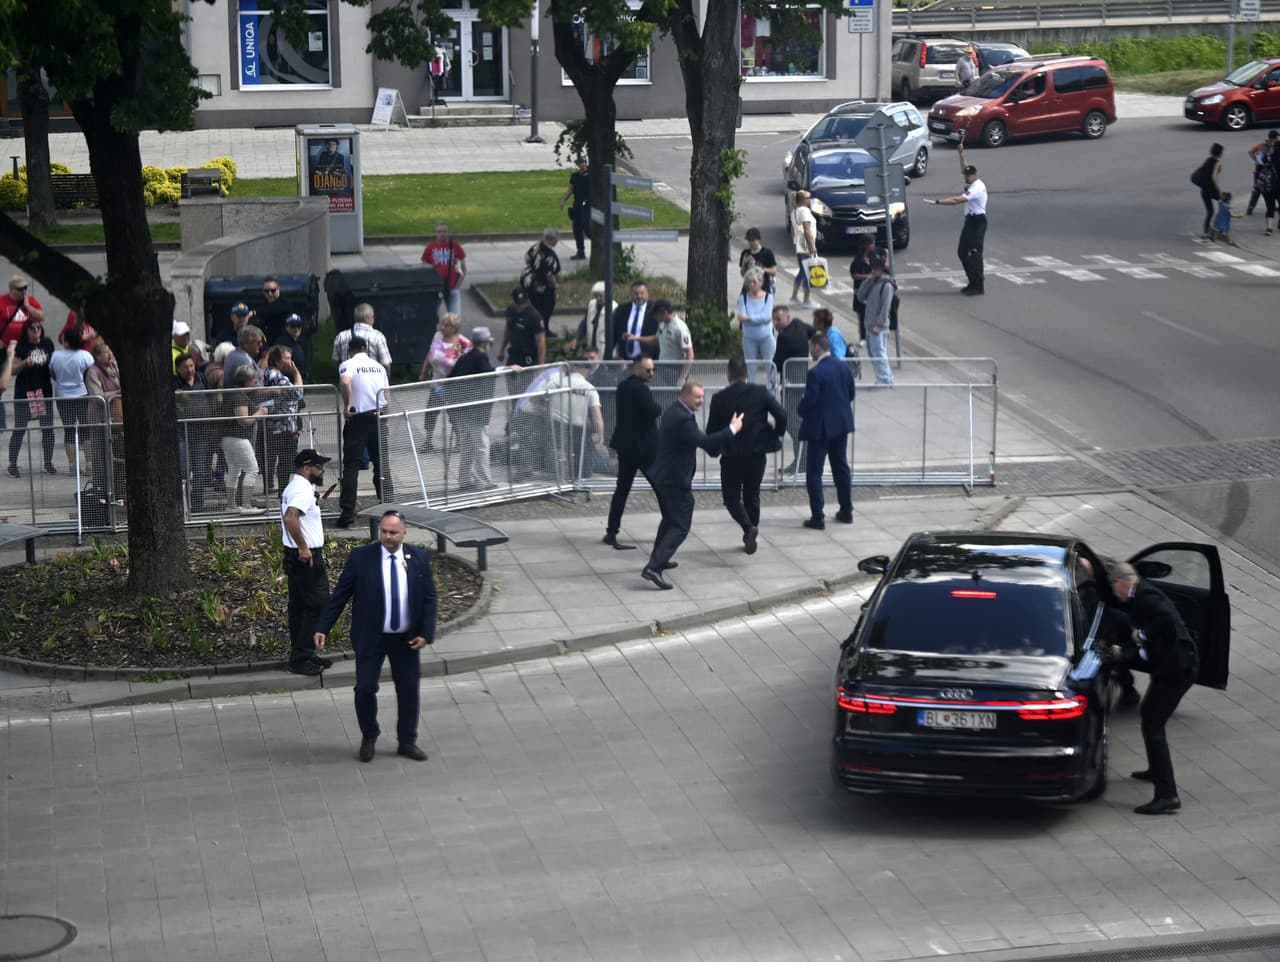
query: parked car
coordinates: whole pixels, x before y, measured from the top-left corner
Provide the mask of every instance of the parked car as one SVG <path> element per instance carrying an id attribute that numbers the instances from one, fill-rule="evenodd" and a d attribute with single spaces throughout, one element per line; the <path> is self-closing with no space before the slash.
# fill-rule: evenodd
<path id="1" fill-rule="evenodd" d="M 927 173 L 932 144 L 924 118 L 913 104 L 904 102 L 894 103 L 870 103 L 862 101 L 854 101 L 836 106 L 813 125 L 784 157 L 784 171 L 791 164 L 800 143 L 821 144 L 825 146 L 857 146 L 855 139 L 875 112 L 882 109 L 906 134 L 901 146 L 891 155 L 891 162 L 902 164 L 912 177 L 922 177 Z"/>
<path id="2" fill-rule="evenodd" d="M 1037 534 L 960 532 L 912 534 L 893 560 L 883 554 L 862 560 L 859 569 L 882 577 L 842 649 L 836 673 L 831 769 L 835 783 L 853 791 L 1015 797 L 1055 801 L 1097 798 L 1106 790 L 1111 709 L 1117 684 L 1103 651 L 1129 629 L 1127 617 L 1116 610 L 1103 559 L 1078 539 Z M 1198 684 L 1226 688 L 1230 613 L 1218 551 L 1211 545 L 1163 542 L 1130 558 L 1142 577 L 1162 588 L 1181 613 L 1201 654 Z"/>
<path id="3" fill-rule="evenodd" d="M 1218 125 L 1228 130 L 1242 130 L 1254 123 L 1280 120 L 1280 58 L 1267 58 L 1252 61 L 1240 67 L 1218 82 L 1192 90 L 1184 103 L 1184 115 L 1187 119 L 1208 124 Z"/>
<path id="4" fill-rule="evenodd" d="M 1009 42 L 993 41 L 975 41 L 971 43 L 980 73 L 1017 59 L 1028 58 L 1032 56 L 1029 52 L 1017 44 Z"/>
<path id="5" fill-rule="evenodd" d="M 1059 132 L 1078 131 L 1087 139 L 1099 139 L 1116 119 L 1113 84 L 1107 63 L 1097 57 L 1049 55 L 1041 57 L 1014 60 L 985 72 L 961 94 L 945 98 L 934 105 L 929 116 L 929 131 L 934 137 L 971 142 L 978 140 L 991 149 L 1002 146 L 1011 138 Z"/>
<path id="6" fill-rule="evenodd" d="M 805 190 L 811 194 L 810 207 L 815 217 L 818 246 L 821 251 L 847 243 L 860 234 L 876 234 L 878 247 L 887 245 L 885 206 L 878 183 L 866 184 L 867 167 L 876 168 L 876 162 L 868 151 L 855 147 L 831 147 L 818 143 L 801 143 L 785 173 L 784 201 L 787 229 L 790 234 L 794 191 Z M 906 199 L 889 204 L 894 250 L 906 249 L 911 238 Z"/>
<path id="7" fill-rule="evenodd" d="M 956 88 L 956 63 L 963 57 L 971 55 L 967 41 L 947 38 L 926 38 L 903 37 L 894 42 L 891 57 L 892 89 L 902 101 L 913 102 L 926 96 L 932 99 L 952 93 Z"/>

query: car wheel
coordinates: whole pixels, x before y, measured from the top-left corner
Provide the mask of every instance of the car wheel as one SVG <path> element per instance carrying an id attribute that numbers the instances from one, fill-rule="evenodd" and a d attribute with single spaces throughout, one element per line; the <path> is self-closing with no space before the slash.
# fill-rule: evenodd
<path id="1" fill-rule="evenodd" d="M 1224 111 L 1222 118 L 1222 125 L 1226 130 L 1237 131 L 1242 130 L 1249 126 L 1251 120 L 1249 108 L 1242 104 L 1233 104 Z"/>
<path id="2" fill-rule="evenodd" d="M 1081 796 L 1081 800 L 1093 800 L 1103 796 L 1107 787 L 1107 769 L 1109 757 L 1110 723 L 1110 711 L 1104 708 L 1102 718 L 1100 723 L 1101 727 L 1097 747 L 1095 751 L 1096 762 L 1089 786 Z"/>
<path id="3" fill-rule="evenodd" d="M 913 170 L 912 176 L 921 177 L 925 176 L 927 172 L 929 163 L 929 151 L 922 146 L 917 153 Z"/>
<path id="4" fill-rule="evenodd" d="M 893 245 L 895 251 L 908 249 L 910 239 L 910 230 L 909 221 L 904 215 L 900 231 L 894 231 L 893 236 Z"/>
<path id="5" fill-rule="evenodd" d="M 1082 134 L 1087 139 L 1099 139 L 1105 134 L 1107 126 L 1105 115 L 1100 111 L 1095 110 L 1089 112 L 1084 119 L 1082 126 Z"/>
<path id="6" fill-rule="evenodd" d="M 1005 144 L 1007 137 L 1007 129 L 1004 123 L 998 120 L 993 120 L 983 128 L 981 138 L 983 146 L 990 148 L 999 148 Z"/>

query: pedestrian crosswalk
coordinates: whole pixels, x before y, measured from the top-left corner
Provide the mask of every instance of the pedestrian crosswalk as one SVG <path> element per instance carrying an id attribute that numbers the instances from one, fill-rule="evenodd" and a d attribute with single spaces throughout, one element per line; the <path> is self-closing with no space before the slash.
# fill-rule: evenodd
<path id="1" fill-rule="evenodd" d="M 1140 280 L 1157 280 L 1182 275 L 1203 279 L 1222 279 L 1241 274 L 1262 278 L 1280 277 L 1280 266 L 1274 261 L 1254 257 L 1246 252 L 1210 249 L 1179 255 L 1163 252 L 1144 252 L 1127 259 L 1109 254 L 1085 254 L 1072 261 L 1048 255 L 1028 255 L 1010 260 L 988 257 L 985 264 L 987 282 L 998 279 L 1016 286 L 1044 285 L 1053 276 L 1081 283 L 1094 283 L 1122 277 Z M 966 285 L 964 273 L 953 263 L 915 261 L 899 255 L 893 268 L 901 291 L 935 290 L 940 286 L 957 289 Z M 824 292 L 833 295 L 852 295 L 852 283 L 833 276 Z"/>

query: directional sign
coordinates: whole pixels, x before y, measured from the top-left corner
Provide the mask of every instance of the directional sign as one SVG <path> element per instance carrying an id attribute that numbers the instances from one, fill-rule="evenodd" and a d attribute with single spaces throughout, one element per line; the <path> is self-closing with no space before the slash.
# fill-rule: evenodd
<path id="1" fill-rule="evenodd" d="M 874 31 L 874 0 L 846 0 L 845 6 L 849 9 L 848 24 L 848 33 L 870 33 Z"/>
<path id="2" fill-rule="evenodd" d="M 884 187 L 881 170 L 878 166 L 866 166 L 863 172 L 868 205 L 882 205 L 886 202 L 883 195 Z M 905 172 L 903 164 L 889 164 L 887 168 L 888 180 L 888 203 L 905 202 L 906 192 Z"/>
<path id="3" fill-rule="evenodd" d="M 905 138 L 905 131 L 881 110 L 877 110 L 869 119 L 855 138 L 855 143 L 874 154 L 883 146 L 886 150 L 891 151 L 900 145 Z"/>
<path id="4" fill-rule="evenodd" d="M 653 189 L 653 180 L 649 178 L 638 177 L 614 172 L 611 177 L 611 181 L 614 186 L 619 186 L 648 191 Z"/>
<path id="5" fill-rule="evenodd" d="M 1261 0 L 1239 0 L 1238 15 L 1240 19 L 1255 21 L 1260 19 L 1261 15 Z"/>
<path id="6" fill-rule="evenodd" d="M 675 242 L 678 238 L 678 231 L 673 229 L 668 230 L 660 229 L 624 229 L 613 231 L 612 237 L 615 242 L 623 243 L 628 242 Z"/>
<path id="7" fill-rule="evenodd" d="M 626 204 L 615 201 L 612 204 L 612 210 L 616 215 L 635 218 L 650 222 L 654 221 L 654 214 L 651 208 L 644 207 Z"/>
<path id="8" fill-rule="evenodd" d="M 590 213 L 591 220 L 595 223 L 603 225 L 606 223 L 606 218 L 604 212 L 598 209 L 591 208 Z"/>

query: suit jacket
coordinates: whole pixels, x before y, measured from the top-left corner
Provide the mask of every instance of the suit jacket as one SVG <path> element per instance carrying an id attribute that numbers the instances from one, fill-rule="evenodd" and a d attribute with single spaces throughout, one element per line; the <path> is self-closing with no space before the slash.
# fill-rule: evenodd
<path id="1" fill-rule="evenodd" d="M 678 400 L 668 407 L 662 416 L 658 432 L 658 453 L 648 476 L 654 486 L 689 490 L 696 470 L 697 449 L 701 448 L 714 455 L 733 436 L 729 427 L 708 436 L 698 427 L 694 413 Z"/>
<path id="2" fill-rule="evenodd" d="M 808 371 L 804 394 L 799 403 L 798 412 L 802 418 L 798 437 L 802 441 L 814 441 L 835 439 L 854 431 L 853 407 L 854 383 L 852 372 L 846 363 L 832 357 L 828 354 Z"/>
<path id="3" fill-rule="evenodd" d="M 383 588 L 382 544 L 375 542 L 353 550 L 317 622 L 316 631 L 328 634 L 345 606 L 351 600 L 350 632 L 353 648 L 358 652 L 376 646 L 381 639 L 385 612 Z M 404 543 L 401 548 L 408 568 L 402 583 L 408 593 L 409 621 L 406 631 L 409 638 L 424 637 L 429 645 L 435 641 L 437 598 L 428 550 Z"/>
<path id="4" fill-rule="evenodd" d="M 1175 677 L 1198 669 L 1198 653 L 1191 635 L 1174 604 L 1159 588 L 1144 581 L 1139 581 L 1134 595 L 1127 604 L 1129 618 L 1133 628 L 1140 630 L 1146 639 L 1141 643 L 1147 654 L 1145 666 L 1140 659 L 1135 663 L 1148 669 L 1153 678 Z M 1140 658 L 1131 643 L 1125 648 L 1128 659 Z"/>
<path id="5" fill-rule="evenodd" d="M 614 341 L 614 355 L 620 359 L 631 359 L 627 351 L 627 342 L 623 339 L 628 330 L 633 304 L 630 300 L 617 307 L 612 316 L 612 330 Z M 642 336 L 656 335 L 658 330 L 658 321 L 653 308 L 653 301 L 648 301 L 644 306 L 644 315 L 640 332 Z M 658 346 L 656 342 L 651 346 L 642 346 L 642 354 L 657 360 L 659 352 Z"/>
<path id="6" fill-rule="evenodd" d="M 617 387 L 616 398 L 617 406 L 615 428 L 608 445 L 622 458 L 645 469 L 653 463 L 658 447 L 658 419 L 662 413 L 661 406 L 653 399 L 648 382 L 632 374 Z"/>
<path id="7" fill-rule="evenodd" d="M 787 417 L 783 408 L 765 387 L 745 381 L 738 381 L 717 392 L 711 400 L 707 425 L 708 432 L 717 432 L 728 426 L 735 411 L 743 415 L 743 426 L 739 433 L 723 446 L 721 453 L 723 457 L 747 457 L 768 454 L 781 449 L 781 437 L 786 433 Z M 773 427 L 769 425 L 768 416 L 773 418 Z"/>

